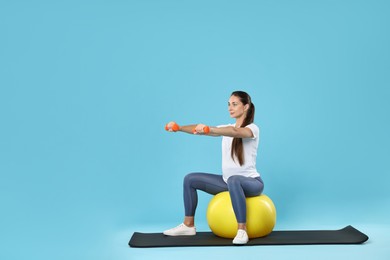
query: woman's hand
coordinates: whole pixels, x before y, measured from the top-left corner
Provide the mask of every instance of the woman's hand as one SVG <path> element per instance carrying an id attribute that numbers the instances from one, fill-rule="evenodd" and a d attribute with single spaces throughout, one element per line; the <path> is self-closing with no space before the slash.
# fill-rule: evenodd
<path id="1" fill-rule="evenodd" d="M 170 122 L 167 124 L 166 123 L 165 130 L 166 130 L 170 132 L 175 132 L 179 130 L 180 128 L 180 127 L 176 122 L 172 121 Z"/>
<path id="2" fill-rule="evenodd" d="M 206 125 L 202 124 L 200 124 L 196 125 L 196 126 L 193 132 L 195 133 L 193 134 L 208 134 L 210 132 L 210 128 Z"/>

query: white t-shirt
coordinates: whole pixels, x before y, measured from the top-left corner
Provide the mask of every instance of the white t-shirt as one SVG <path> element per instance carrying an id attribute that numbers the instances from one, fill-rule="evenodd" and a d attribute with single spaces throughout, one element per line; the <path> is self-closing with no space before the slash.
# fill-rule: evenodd
<path id="1" fill-rule="evenodd" d="M 234 161 L 231 156 L 231 149 L 233 137 L 229 137 L 223 136 L 222 141 L 222 173 L 224 181 L 227 182 L 228 178 L 233 175 L 239 175 L 256 178 L 261 175 L 257 172 L 256 165 L 257 150 L 259 142 L 259 128 L 254 124 L 252 123 L 245 127 L 252 129 L 253 137 L 249 138 L 242 138 L 243 142 L 244 158 L 244 163 L 241 167 L 237 158 Z M 229 124 L 227 125 L 221 125 L 216 127 L 236 126 L 233 124 Z"/>

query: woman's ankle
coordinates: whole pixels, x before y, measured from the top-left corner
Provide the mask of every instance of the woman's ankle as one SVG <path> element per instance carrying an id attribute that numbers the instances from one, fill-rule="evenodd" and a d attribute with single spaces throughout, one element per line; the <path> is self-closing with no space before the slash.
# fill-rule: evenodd
<path id="1" fill-rule="evenodd" d="M 247 231 L 246 224 L 247 223 L 238 223 L 238 229 L 241 229 Z"/>
<path id="2" fill-rule="evenodd" d="M 188 227 L 192 227 L 196 226 L 194 224 L 194 217 L 187 217 L 187 215 L 184 219 L 183 223 Z"/>

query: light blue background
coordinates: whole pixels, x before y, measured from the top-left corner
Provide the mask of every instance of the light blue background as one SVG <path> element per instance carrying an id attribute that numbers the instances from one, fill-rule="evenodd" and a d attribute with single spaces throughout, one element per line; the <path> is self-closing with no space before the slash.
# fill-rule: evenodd
<path id="1" fill-rule="evenodd" d="M 386 1 L 324 1 L 156 1 L 149 0 L 125 1 L 12 1 L 0 0 L 0 231 L 0 259 L 204 259 L 219 257 L 226 259 L 265 257 L 275 259 L 342 259 L 348 257 L 359 259 L 387 259 L 390 255 L 389 238 L 390 128 L 389 112 L 390 62 L 390 3 Z M 159 232 L 182 221 L 182 178 L 190 171 L 220 172 L 220 139 L 165 132 L 162 127 L 172 119 L 180 124 L 201 123 L 216 125 L 231 122 L 227 110 L 227 101 L 231 92 L 238 89 L 249 92 L 256 106 L 256 122 L 261 128 L 261 141 L 257 166 L 266 183 L 265 193 L 273 199 L 278 211 L 277 229 L 338 229 L 350 224 L 368 234 L 371 240 L 361 246 L 319 246 L 133 249 L 126 246 L 133 232 Z M 200 194 L 197 222 L 198 230 L 208 230 L 205 214 L 210 195 Z"/>

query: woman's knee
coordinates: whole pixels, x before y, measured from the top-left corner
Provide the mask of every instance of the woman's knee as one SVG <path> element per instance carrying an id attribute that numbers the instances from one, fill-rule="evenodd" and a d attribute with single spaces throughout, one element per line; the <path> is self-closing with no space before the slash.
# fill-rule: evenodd
<path id="1" fill-rule="evenodd" d="M 190 185 L 193 181 L 198 179 L 199 174 L 197 173 L 191 173 L 187 174 L 184 178 L 183 183 L 185 185 Z"/>

